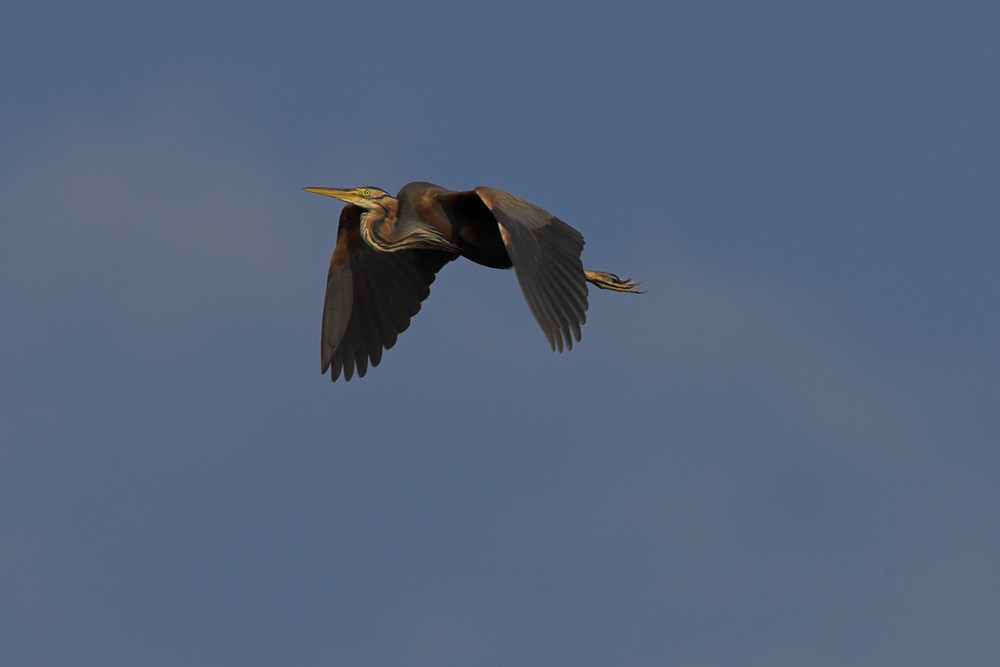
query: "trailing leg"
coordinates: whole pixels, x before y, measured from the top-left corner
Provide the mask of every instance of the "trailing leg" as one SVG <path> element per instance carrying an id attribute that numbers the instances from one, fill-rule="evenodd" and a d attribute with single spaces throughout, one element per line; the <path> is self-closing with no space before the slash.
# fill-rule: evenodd
<path id="1" fill-rule="evenodd" d="M 636 293 L 640 294 L 645 292 L 636 289 L 640 283 L 627 278 L 623 279 L 612 273 L 589 270 L 585 270 L 586 280 L 592 284 L 600 288 L 620 292 Z"/>

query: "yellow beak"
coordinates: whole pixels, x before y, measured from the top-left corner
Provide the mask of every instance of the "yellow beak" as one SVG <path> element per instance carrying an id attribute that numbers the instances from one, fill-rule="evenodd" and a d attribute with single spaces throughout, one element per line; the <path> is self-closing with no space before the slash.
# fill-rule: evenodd
<path id="1" fill-rule="evenodd" d="M 332 197 L 347 202 L 354 202 L 364 198 L 362 192 L 362 188 L 347 189 L 312 187 L 305 187 L 304 190 L 308 192 Z"/>

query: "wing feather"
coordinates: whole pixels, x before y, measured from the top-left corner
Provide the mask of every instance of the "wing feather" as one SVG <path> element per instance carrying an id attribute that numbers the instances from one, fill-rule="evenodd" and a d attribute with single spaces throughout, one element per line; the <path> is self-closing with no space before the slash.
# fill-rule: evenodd
<path id="1" fill-rule="evenodd" d="M 479 187 L 475 191 L 491 211 L 500 226 L 502 237 L 523 293 L 530 309 L 546 336 L 553 350 L 572 349 L 573 341 L 581 338 L 580 327 L 585 321 L 585 313 L 588 308 L 586 278 L 580 258 L 584 243 L 582 235 L 572 227 L 543 209 L 514 195 L 493 188 Z"/>
<path id="2" fill-rule="evenodd" d="M 323 311 L 321 341 L 321 371 L 329 371 L 333 381 L 342 375 L 347 382 L 355 375 L 362 378 L 370 367 L 379 365 L 384 350 L 393 347 L 399 334 L 409 326 L 411 318 L 418 313 L 438 270 L 458 255 L 442 251 L 414 249 L 391 252 L 379 252 L 367 245 L 360 236 L 360 207 L 346 205 L 341 213 L 337 244 L 331 259 Z"/>

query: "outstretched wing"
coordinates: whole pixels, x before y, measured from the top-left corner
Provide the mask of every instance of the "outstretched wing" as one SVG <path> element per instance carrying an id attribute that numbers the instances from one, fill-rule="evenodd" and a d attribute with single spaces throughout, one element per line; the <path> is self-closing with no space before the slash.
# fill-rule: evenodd
<path id="1" fill-rule="evenodd" d="M 500 228 L 500 232 L 528 306 L 543 330 L 553 350 L 572 349 L 573 339 L 580 341 L 580 327 L 585 321 L 585 312 L 588 308 L 586 278 L 580 257 L 584 243 L 582 235 L 572 227 L 543 209 L 512 194 L 488 187 L 477 187 L 475 191 L 493 214 Z"/>
<path id="2" fill-rule="evenodd" d="M 330 263 L 322 321 L 321 346 L 321 368 L 323 373 L 330 369 L 333 382 L 343 373 L 345 381 L 351 380 L 356 368 L 359 378 L 366 374 L 369 363 L 373 367 L 380 363 L 383 350 L 391 348 L 395 344 L 398 334 L 408 328 L 411 318 L 419 311 L 437 271 L 458 254 L 431 250 L 405 250 L 394 252 L 381 252 L 373 249 L 362 240 L 360 232 L 361 207 L 348 204 L 342 211 L 339 222 L 337 243 Z"/>

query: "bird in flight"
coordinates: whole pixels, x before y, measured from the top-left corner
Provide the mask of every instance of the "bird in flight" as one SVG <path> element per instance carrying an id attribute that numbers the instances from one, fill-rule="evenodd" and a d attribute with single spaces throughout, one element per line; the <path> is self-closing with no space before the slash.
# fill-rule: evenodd
<path id="1" fill-rule="evenodd" d="M 395 197 L 376 187 L 345 189 L 310 187 L 303 189 L 347 202 L 340 214 L 337 238 L 328 273 L 321 332 L 321 373 L 330 370 L 331 379 L 361 377 L 380 363 L 383 350 L 391 348 L 419 310 L 439 269 L 460 256 L 485 266 L 500 269 L 513 268 L 528 305 L 554 350 L 572 349 L 574 339 L 579 342 L 587 308 L 587 282 L 603 289 L 640 294 L 636 282 L 607 272 L 584 270 L 580 257 L 585 242 L 580 232 L 545 210 L 510 193 L 484 186 L 467 191 L 452 191 L 423 181 L 405 185 Z"/>

